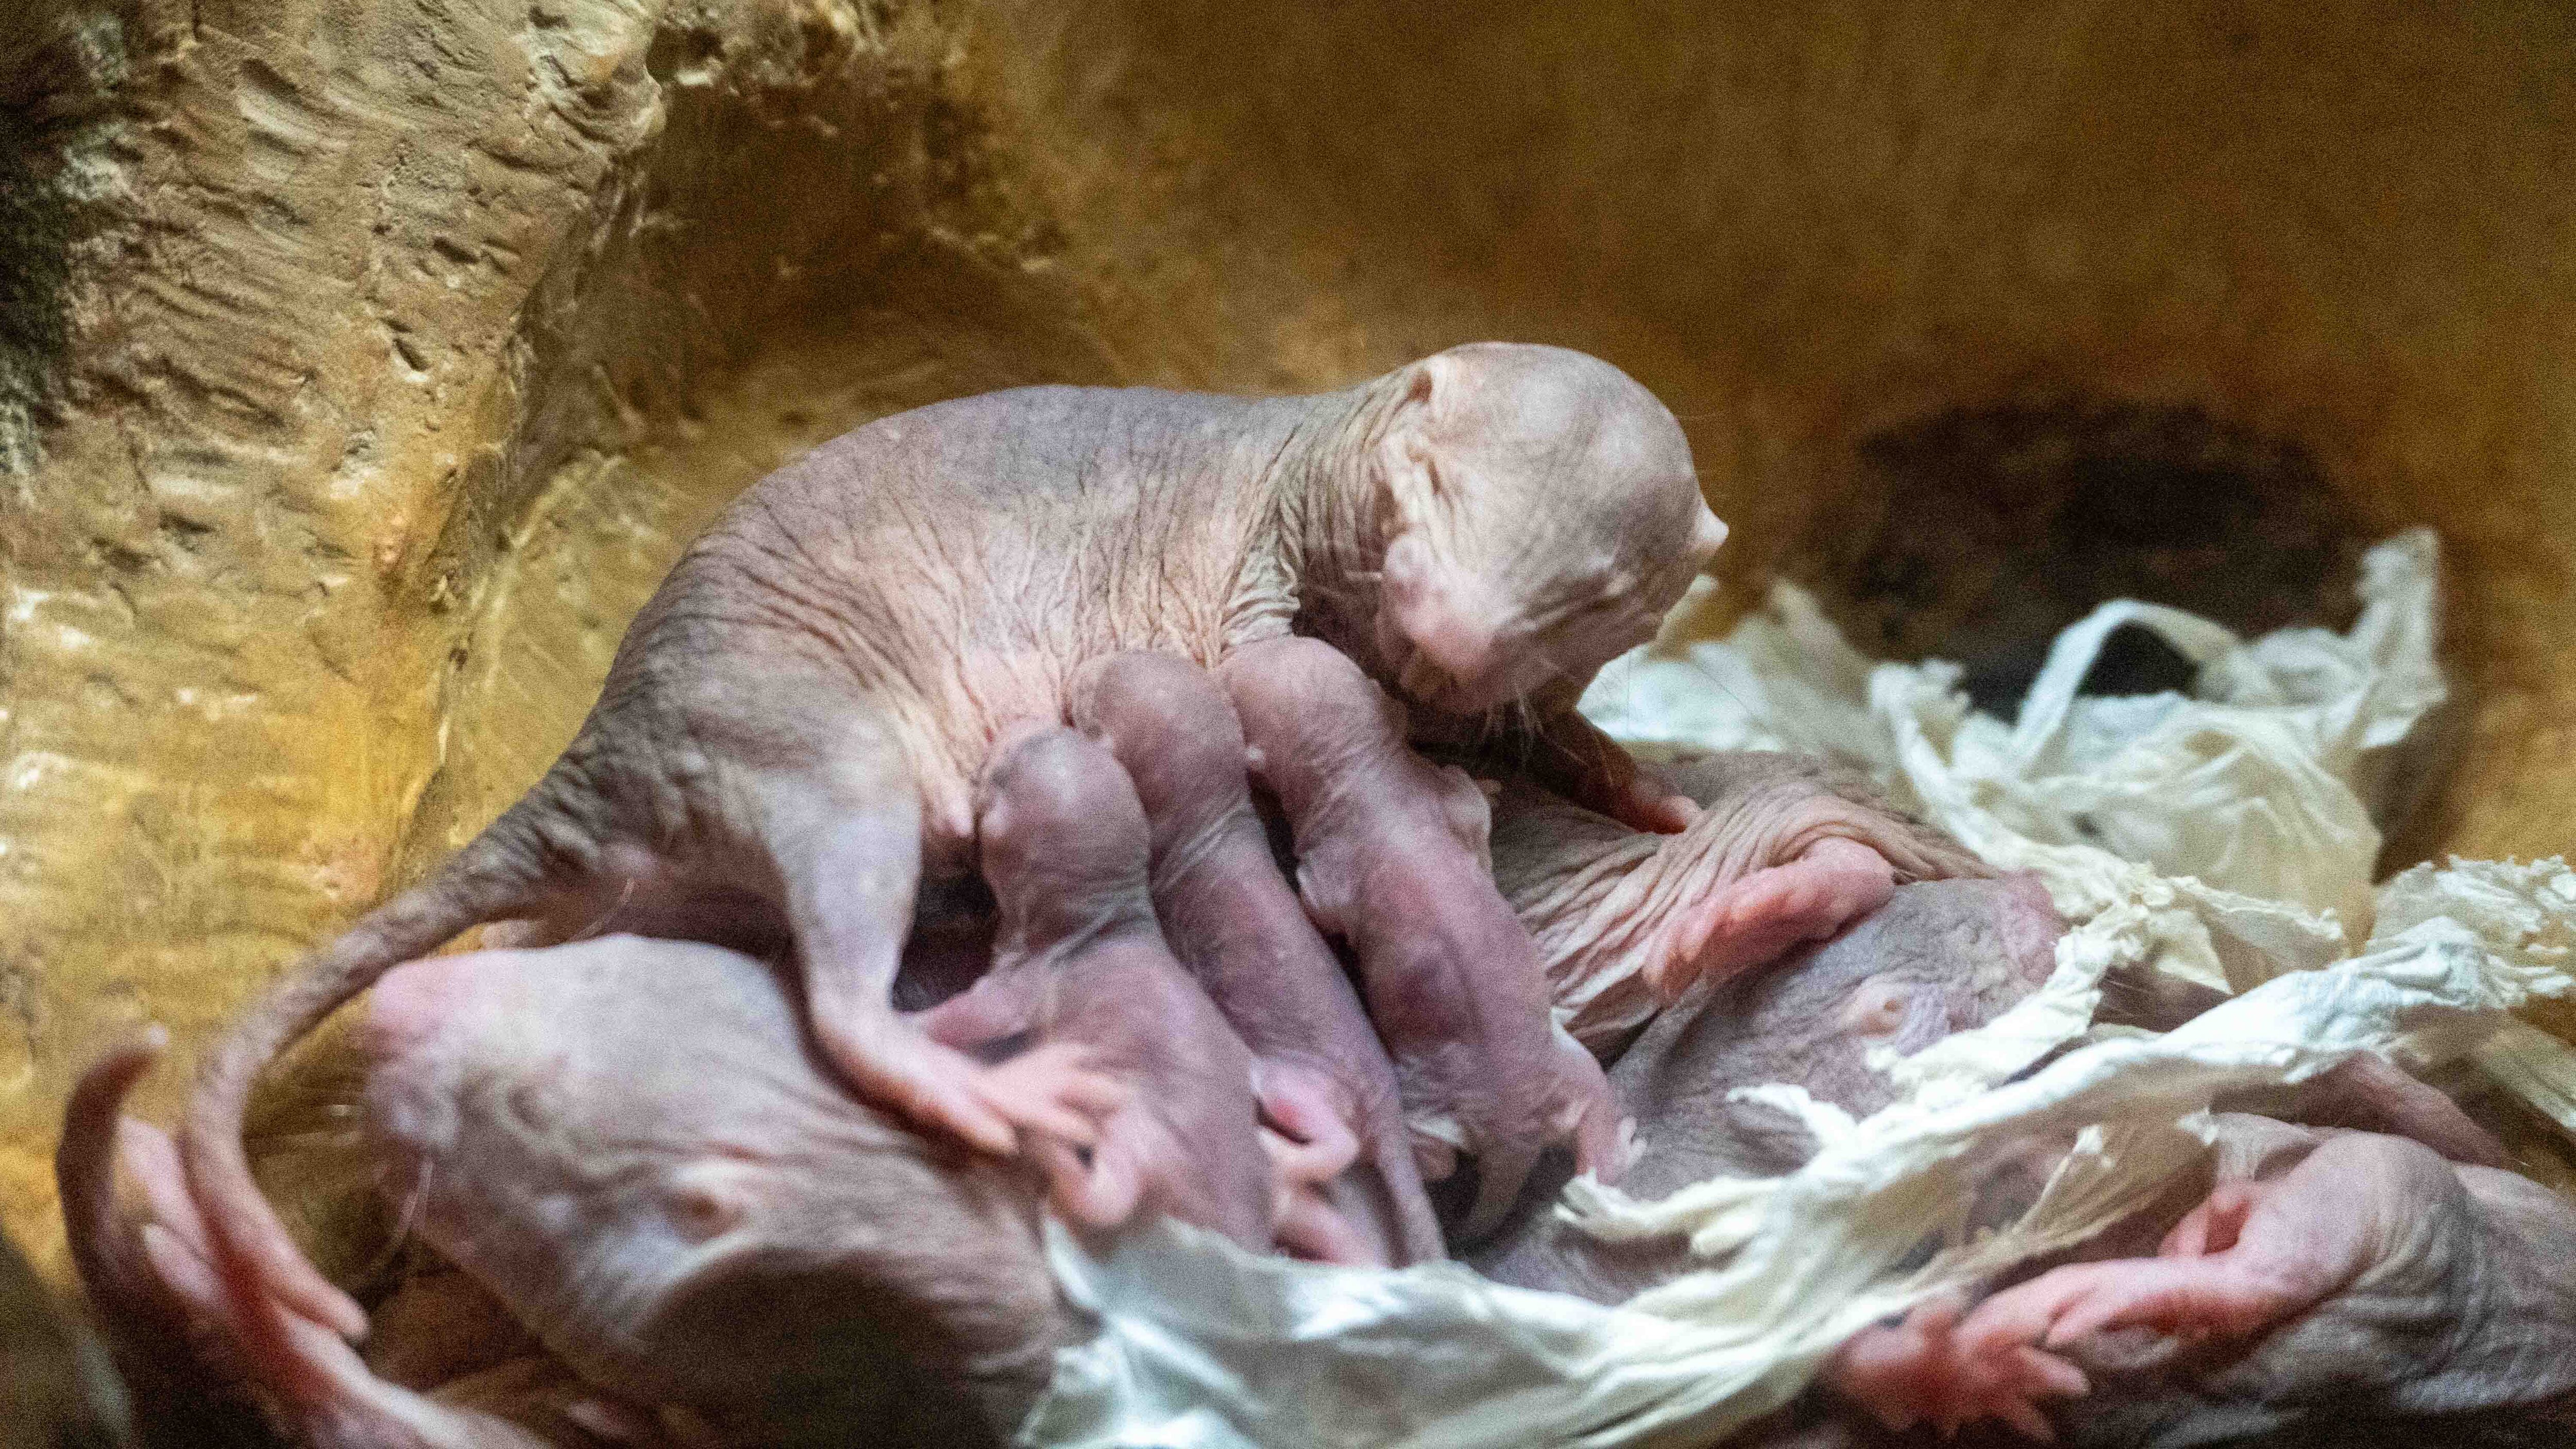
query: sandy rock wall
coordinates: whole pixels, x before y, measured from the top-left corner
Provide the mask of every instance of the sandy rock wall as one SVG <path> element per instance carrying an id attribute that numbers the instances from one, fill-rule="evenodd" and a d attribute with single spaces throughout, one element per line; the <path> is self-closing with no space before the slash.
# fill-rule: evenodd
<path id="1" fill-rule="evenodd" d="M 62 1091 L 89 1050 L 147 1019 L 199 1041 L 263 978 L 499 810 L 571 734 L 627 617 L 713 508 L 794 451 L 888 410 L 1025 380 L 1142 381 L 1252 389 L 1325 386 L 1476 335 L 1559 341 L 1605 353 L 1662 392 L 1691 429 L 1712 500 L 1739 526 L 1728 578 L 1750 584 L 1894 480 L 1864 463 L 1868 441 L 1948 409 L 2103 400 L 2180 408 L 2301 448 L 2361 533 L 2432 521 L 2455 550 L 2454 653 L 2472 693 L 2464 767 L 2399 849 L 2552 853 L 2576 804 L 2576 219 L 2576 80 L 2564 16 L 2538 3 L 2439 19 L 2399 5 L 1796 3 L 1742 15 L 1700 6 L 1055 4 L 1031 0 L 0 0 L 0 309 L 0 1220 L 58 1266 L 43 1158 Z"/>
<path id="2" fill-rule="evenodd" d="M 5 793 L 0 793 L 0 1130 L 11 1144 L 0 1185 L 13 1229 L 45 1242 L 44 1125 L 84 1051 L 147 1018 L 199 1040 L 266 974 L 501 805 L 571 733 L 623 626 L 683 541 L 743 482 L 856 420 L 962 391 L 1105 370 L 1057 318 L 1026 316 L 1042 289 L 1001 253 L 966 128 L 941 78 L 953 40 L 917 14 L 777 4 L 694 14 L 576 0 L 568 4 L 192 6 L 50 11 L 5 68 L 22 194 L 6 244 L 22 255 L 0 429 L 6 477 Z"/>

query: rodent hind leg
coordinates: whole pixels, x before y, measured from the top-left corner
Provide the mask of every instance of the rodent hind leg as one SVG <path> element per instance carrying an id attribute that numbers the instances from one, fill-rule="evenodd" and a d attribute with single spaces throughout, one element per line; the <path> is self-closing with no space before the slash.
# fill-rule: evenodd
<path id="1" fill-rule="evenodd" d="M 937 1023 L 904 1018 L 894 1007 L 893 986 L 910 926 L 922 862 L 922 821 L 918 790 L 892 744 L 870 740 L 820 773 L 785 776 L 768 782 L 760 834 L 782 888 L 784 912 L 796 946 L 814 1038 L 826 1057 L 863 1095 L 924 1127 L 952 1134 L 984 1150 L 1005 1156 L 1018 1149 L 1020 1129 L 1078 1133 L 1096 1110 L 1091 1082 L 1066 1052 L 1048 1053 L 1000 1067 L 986 1065 L 924 1028 Z M 944 1012 L 953 1018 L 986 1002 L 971 991 Z"/>

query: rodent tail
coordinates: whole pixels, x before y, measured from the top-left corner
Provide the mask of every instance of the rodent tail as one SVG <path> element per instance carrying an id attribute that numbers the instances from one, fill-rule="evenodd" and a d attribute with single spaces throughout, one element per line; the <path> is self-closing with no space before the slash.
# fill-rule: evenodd
<path id="1" fill-rule="evenodd" d="M 184 1342 L 184 1323 L 159 1291 L 133 1237 L 125 1231 L 116 1213 L 114 1179 L 120 1112 L 125 1099 L 166 1049 L 167 1033 L 155 1025 L 144 1037 L 115 1047 L 83 1073 L 70 1095 L 55 1160 L 56 1179 L 74 1267 L 103 1327 L 121 1350 L 157 1339 L 167 1349 Z"/>
<path id="2" fill-rule="evenodd" d="M 205 1353 L 187 1313 L 160 1278 L 138 1233 L 119 1219 L 116 1198 L 116 1168 L 129 1127 L 120 1116 L 125 1098 L 165 1051 L 168 1035 L 156 1025 L 143 1036 L 114 1048 L 85 1070 L 70 1096 L 54 1167 L 74 1267 L 129 1396 L 129 1435 L 138 1446 L 254 1445 L 272 1442 L 257 1407 L 240 1383 Z"/>
<path id="3" fill-rule="evenodd" d="M 307 1261 L 251 1177 L 242 1132 L 252 1081 L 275 1056 L 397 965 L 426 955 L 473 926 L 541 909 L 548 877 L 531 831 L 524 828 L 524 801 L 426 879 L 376 909 L 274 985 L 203 1061 L 179 1147 L 189 1185 L 204 1213 L 217 1267 L 228 1292 L 252 1320 L 278 1328 L 276 1310 L 294 1313 L 350 1338 L 365 1331 L 365 1312 Z"/>
<path id="4" fill-rule="evenodd" d="M 166 1048 L 166 1034 L 155 1026 L 148 1036 L 114 1049 L 84 1073 L 70 1099 L 56 1167 L 73 1259 L 128 1388 L 130 1440 L 142 1449 L 205 1449 L 307 1442 L 317 1449 L 540 1449 L 542 1441 L 504 1421 L 438 1403 L 377 1378 L 351 1347 L 315 1323 L 286 1316 L 274 1299 L 242 1300 L 214 1263 L 212 1220 L 199 1210 L 170 1139 L 146 1124 L 120 1117 L 123 1100 Z M 115 1196 L 117 1163 L 124 1161 L 151 1201 L 149 1221 L 138 1230 L 119 1219 Z"/>

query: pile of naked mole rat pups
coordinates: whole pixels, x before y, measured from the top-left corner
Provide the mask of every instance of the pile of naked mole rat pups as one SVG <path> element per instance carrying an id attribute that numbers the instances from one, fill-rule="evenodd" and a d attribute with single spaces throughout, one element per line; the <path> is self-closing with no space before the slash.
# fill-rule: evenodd
<path id="1" fill-rule="evenodd" d="M 834 440 L 749 488 L 686 553 L 631 627 L 580 735 L 531 791 L 452 857 L 284 976 L 210 1056 L 175 1134 L 119 1115 L 157 1048 L 140 1041 L 91 1068 L 69 1106 L 58 1169 L 75 1258 L 150 1443 L 693 1446 L 1008 1443 L 1096 1321 L 1060 1289 L 1047 1224 L 1090 1244 L 1168 1218 L 1254 1253 L 1388 1271 L 1449 1259 L 1501 1283 L 1614 1304 L 1695 1269 L 1680 1240 L 1606 1242 L 1551 1209 L 1579 1174 L 1649 1200 L 1713 1177 L 1785 1174 L 1815 1151 L 1811 1122 L 1737 1088 L 1783 1083 L 1854 1119 L 1894 1099 L 1885 1065 L 1990 1021 L 2048 981 L 2066 923 L 2034 878 L 1998 871 L 1834 760 L 1728 752 L 1640 764 L 1573 709 L 1603 666 L 1648 638 L 1724 541 L 1674 417 L 1612 365 L 1556 347 L 1479 343 L 1325 396 L 1253 399 L 1053 386 L 1000 392 L 893 415 Z M 2216 1165 L 2079 1245 L 1858 1332 L 1797 1399 L 1728 1442 L 1816 1445 L 1970 1440 L 2096 1444 L 2562 1442 L 2576 1416 L 2576 1209 L 2511 1171 L 2489 1130 L 2390 1062 L 2366 1054 L 2292 1092 L 2218 1105 Z M 365 1139 L 408 1266 L 366 1306 L 312 1265 L 250 1173 L 244 1110 L 262 1068 L 362 992 Z M 2107 1024 L 2166 1031 L 2218 999 L 2166 979 L 2108 993 Z M 2027 1203 L 2065 1143 L 2042 1139 L 1961 1211 L 1998 1221 Z M 1617 1029 L 1569 1033 L 1560 1006 L 1609 981 Z"/>

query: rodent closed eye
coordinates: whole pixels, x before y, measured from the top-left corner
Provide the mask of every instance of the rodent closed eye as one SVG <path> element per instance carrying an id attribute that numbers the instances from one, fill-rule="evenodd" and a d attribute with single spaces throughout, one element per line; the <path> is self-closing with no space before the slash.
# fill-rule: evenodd
<path id="1" fill-rule="evenodd" d="M 1856 1036 L 1876 1038 L 1893 1036 L 1905 1025 L 1915 990 L 1910 984 L 1889 977 L 1873 976 L 1860 983 L 1846 1001 L 1839 1021 L 1845 1031 Z"/>
<path id="2" fill-rule="evenodd" d="M 747 1202 L 731 1171 L 723 1164 L 701 1163 L 681 1170 L 668 1185 L 663 1199 L 672 1229 L 691 1242 L 705 1242 L 734 1230 L 746 1217 Z"/>

